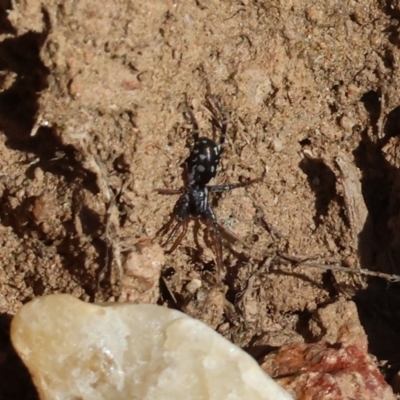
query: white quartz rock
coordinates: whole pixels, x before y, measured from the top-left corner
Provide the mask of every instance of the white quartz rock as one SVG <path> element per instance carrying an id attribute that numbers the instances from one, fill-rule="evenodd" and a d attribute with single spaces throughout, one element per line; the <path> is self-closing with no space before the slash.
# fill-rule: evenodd
<path id="1" fill-rule="evenodd" d="M 69 295 L 53 295 L 35 299 L 21 308 L 12 321 L 11 334 L 13 345 L 29 370 L 42 400 L 106 400 L 211 399 L 220 400 L 249 399 L 290 400 L 291 396 L 266 375 L 249 355 L 204 324 L 177 311 L 154 305 L 116 304 L 95 305 L 83 302 Z"/>

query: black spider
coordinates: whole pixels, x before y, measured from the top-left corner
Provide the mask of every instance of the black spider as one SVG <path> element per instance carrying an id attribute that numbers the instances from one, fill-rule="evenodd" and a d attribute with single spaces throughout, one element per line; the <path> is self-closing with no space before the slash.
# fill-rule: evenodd
<path id="1" fill-rule="evenodd" d="M 222 192 L 249 185 L 261 179 L 250 180 L 240 183 L 221 185 L 207 186 L 211 179 L 215 177 L 225 141 L 228 123 L 224 113 L 215 98 L 211 96 L 207 96 L 207 105 L 213 117 L 218 124 L 221 131 L 220 139 L 218 144 L 206 137 L 199 137 L 199 126 L 191 109 L 186 101 L 187 112 L 193 126 L 192 135 L 194 139 L 194 146 L 189 156 L 186 161 L 186 176 L 185 187 L 178 189 L 158 189 L 159 194 L 182 194 L 174 206 L 172 218 L 161 228 L 158 234 L 162 234 L 167 233 L 173 221 L 177 220 L 163 245 L 164 247 L 172 238 L 181 226 L 182 230 L 177 238 L 168 253 L 173 252 L 186 234 L 188 225 L 191 218 L 200 218 L 206 225 L 210 229 L 216 252 L 217 278 L 219 281 L 223 267 L 222 256 L 222 243 L 220 230 L 220 226 L 212 209 L 208 201 L 208 194 Z"/>

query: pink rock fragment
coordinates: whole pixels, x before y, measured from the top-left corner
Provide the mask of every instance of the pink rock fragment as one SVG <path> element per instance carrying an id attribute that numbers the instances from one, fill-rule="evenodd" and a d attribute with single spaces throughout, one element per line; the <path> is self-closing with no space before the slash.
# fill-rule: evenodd
<path id="1" fill-rule="evenodd" d="M 294 343 L 283 347 L 278 351 L 267 355 L 262 364 L 263 370 L 272 376 L 298 400 L 352 400 L 356 399 L 363 400 L 396 400 L 391 388 L 386 382 L 375 364 L 371 356 L 366 353 L 364 346 L 335 344 L 319 343 L 314 344 Z"/>

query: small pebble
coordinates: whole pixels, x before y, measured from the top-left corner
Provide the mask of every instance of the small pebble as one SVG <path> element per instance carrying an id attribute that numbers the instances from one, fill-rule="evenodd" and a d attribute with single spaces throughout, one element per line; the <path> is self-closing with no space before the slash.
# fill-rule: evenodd
<path id="1" fill-rule="evenodd" d="M 347 130 L 351 130 L 355 124 L 353 120 L 349 117 L 345 115 L 340 119 L 340 125 L 343 129 Z"/>
<path id="2" fill-rule="evenodd" d="M 191 294 L 192 294 L 196 293 L 198 289 L 202 286 L 202 284 L 201 280 L 194 278 L 196 279 L 192 279 L 186 286 L 186 290 Z"/>
<path id="3" fill-rule="evenodd" d="M 274 139 L 272 143 L 274 151 L 277 152 L 278 152 L 282 151 L 283 147 L 283 143 L 281 139 L 277 138 L 275 139 Z"/>

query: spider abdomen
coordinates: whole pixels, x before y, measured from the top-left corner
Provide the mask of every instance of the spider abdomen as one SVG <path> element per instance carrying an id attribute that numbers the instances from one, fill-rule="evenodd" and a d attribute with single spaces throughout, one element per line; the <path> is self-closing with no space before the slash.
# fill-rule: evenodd
<path id="1" fill-rule="evenodd" d="M 192 150 L 187 160 L 186 161 L 190 184 L 206 185 L 211 179 L 215 177 L 220 159 L 221 150 L 219 145 L 218 145 L 212 140 L 206 137 L 201 137 L 196 141 Z"/>

